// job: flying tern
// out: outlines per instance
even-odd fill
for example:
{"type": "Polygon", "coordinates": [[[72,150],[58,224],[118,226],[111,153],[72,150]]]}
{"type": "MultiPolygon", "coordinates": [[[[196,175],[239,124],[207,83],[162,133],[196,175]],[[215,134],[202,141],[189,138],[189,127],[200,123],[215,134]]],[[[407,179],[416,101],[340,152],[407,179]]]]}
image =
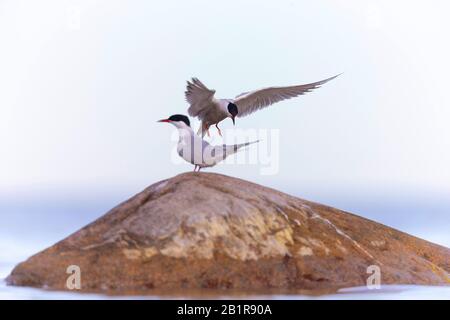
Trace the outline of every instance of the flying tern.
{"type": "Polygon", "coordinates": [[[262,109],[277,102],[299,96],[319,87],[329,81],[337,77],[337,75],[327,79],[312,83],[300,85],[281,87],[270,87],[242,93],[233,99],[218,99],[214,96],[215,90],[207,88],[199,79],[195,78],[187,82],[185,94],[186,99],[190,106],[188,109],[188,114],[199,119],[201,123],[198,133],[204,136],[206,132],[209,137],[209,126],[215,125],[220,135],[222,135],[218,124],[223,120],[230,117],[235,125],[235,117],[243,117],[262,109]]]}

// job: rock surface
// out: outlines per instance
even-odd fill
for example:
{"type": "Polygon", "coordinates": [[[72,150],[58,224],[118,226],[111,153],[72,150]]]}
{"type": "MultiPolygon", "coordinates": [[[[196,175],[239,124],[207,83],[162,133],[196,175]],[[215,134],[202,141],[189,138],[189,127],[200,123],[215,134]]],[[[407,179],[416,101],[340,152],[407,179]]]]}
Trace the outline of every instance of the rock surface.
{"type": "Polygon", "coordinates": [[[231,289],[248,290],[331,289],[366,285],[368,266],[375,265],[380,268],[382,284],[410,284],[449,285],[450,250],[409,235],[372,221],[329,207],[290,196],[269,188],[238,179],[211,173],[186,173],[157,183],[116,207],[102,217],[65,239],[18,265],[7,279],[8,284],[66,290],[67,266],[74,265],[80,266],[82,291],[113,293],[146,293],[156,289],[231,289]]]}

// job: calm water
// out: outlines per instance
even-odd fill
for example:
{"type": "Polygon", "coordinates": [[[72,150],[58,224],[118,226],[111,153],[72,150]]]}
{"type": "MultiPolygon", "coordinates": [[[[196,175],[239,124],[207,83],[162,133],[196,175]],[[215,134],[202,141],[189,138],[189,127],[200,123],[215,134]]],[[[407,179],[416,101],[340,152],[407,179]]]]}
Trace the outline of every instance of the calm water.
{"type": "Polygon", "coordinates": [[[82,294],[62,292],[54,292],[29,288],[22,288],[6,286],[3,280],[0,283],[0,300],[17,299],[43,299],[47,300],[54,299],[63,299],[67,300],[80,299],[86,300],[99,299],[147,299],[151,300],[160,299],[269,299],[318,300],[339,300],[360,299],[369,300],[392,299],[400,300],[411,299],[429,300],[427,299],[450,300],[450,287],[415,286],[397,285],[381,286],[381,288],[369,290],[365,287],[358,287],[342,289],[338,293],[316,296],[275,294],[269,295],[265,294],[251,295],[230,295],[204,294],[200,295],[186,293],[174,295],[146,296],[109,296],[93,294],[82,294]]]}

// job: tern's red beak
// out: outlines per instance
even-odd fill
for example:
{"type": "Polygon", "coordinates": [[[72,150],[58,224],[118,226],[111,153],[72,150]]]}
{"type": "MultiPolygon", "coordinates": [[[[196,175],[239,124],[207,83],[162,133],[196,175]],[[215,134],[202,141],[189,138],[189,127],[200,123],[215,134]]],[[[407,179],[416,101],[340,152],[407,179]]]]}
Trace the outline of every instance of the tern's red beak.
{"type": "Polygon", "coordinates": [[[171,122],[171,120],[167,119],[162,119],[160,120],[156,121],[158,122],[171,122]]]}

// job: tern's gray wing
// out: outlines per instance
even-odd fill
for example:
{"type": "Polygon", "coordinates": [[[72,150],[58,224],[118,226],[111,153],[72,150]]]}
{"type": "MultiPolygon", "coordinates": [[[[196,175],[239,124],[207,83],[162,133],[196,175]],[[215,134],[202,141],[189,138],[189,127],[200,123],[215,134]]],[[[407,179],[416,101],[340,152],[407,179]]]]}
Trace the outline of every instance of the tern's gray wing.
{"type": "Polygon", "coordinates": [[[189,162],[193,164],[202,164],[204,160],[203,159],[203,155],[205,151],[211,149],[212,147],[208,142],[204,140],[200,137],[192,133],[188,136],[183,137],[180,141],[178,145],[178,151],[179,155],[189,162]]]}
{"type": "Polygon", "coordinates": [[[240,149],[254,143],[258,143],[258,139],[257,141],[248,142],[240,144],[230,145],[218,145],[214,146],[208,145],[206,150],[205,148],[203,152],[204,162],[209,165],[215,164],[223,160],[229,156],[235,153],[240,149]]]}
{"type": "Polygon", "coordinates": [[[242,117],[264,108],[277,102],[299,96],[319,87],[325,83],[337,77],[338,75],[318,82],[316,82],[307,84],[283,87],[271,87],[253,91],[251,92],[241,94],[236,97],[234,101],[238,108],[238,117],[242,117]]]}
{"type": "Polygon", "coordinates": [[[187,85],[185,93],[186,100],[190,105],[188,112],[190,116],[197,116],[206,108],[211,105],[213,97],[214,97],[215,91],[206,87],[201,81],[193,77],[191,81],[187,81],[187,85]]]}

